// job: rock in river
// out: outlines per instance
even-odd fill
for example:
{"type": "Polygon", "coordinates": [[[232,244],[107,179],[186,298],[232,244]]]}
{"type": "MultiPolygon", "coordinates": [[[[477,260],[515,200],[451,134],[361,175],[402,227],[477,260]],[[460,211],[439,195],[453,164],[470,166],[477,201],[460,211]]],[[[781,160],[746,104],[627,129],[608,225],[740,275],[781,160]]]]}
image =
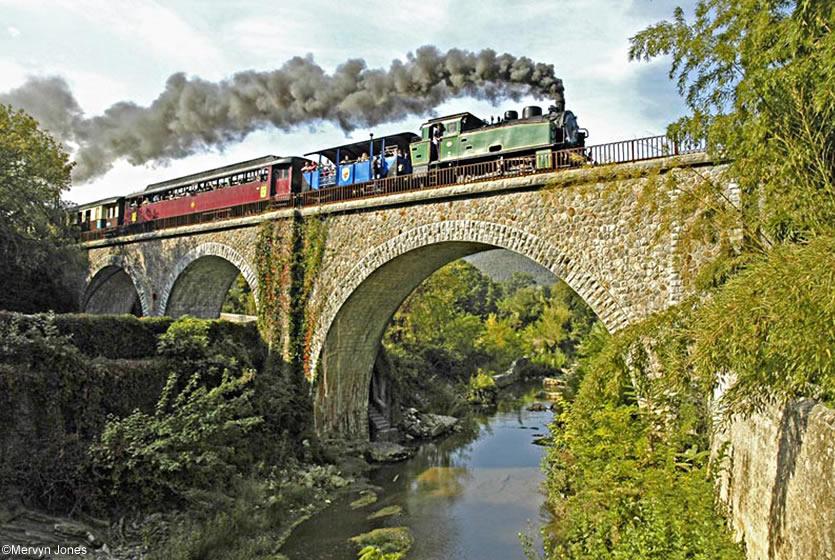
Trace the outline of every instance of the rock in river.
{"type": "Polygon", "coordinates": [[[369,461],[378,463],[397,462],[407,459],[414,453],[413,449],[395,443],[387,442],[374,442],[369,444],[366,453],[366,457],[369,461]]]}
{"type": "Polygon", "coordinates": [[[458,421],[455,417],[419,412],[413,408],[409,408],[403,413],[402,428],[405,433],[415,439],[429,439],[437,437],[451,431],[458,421]]]}

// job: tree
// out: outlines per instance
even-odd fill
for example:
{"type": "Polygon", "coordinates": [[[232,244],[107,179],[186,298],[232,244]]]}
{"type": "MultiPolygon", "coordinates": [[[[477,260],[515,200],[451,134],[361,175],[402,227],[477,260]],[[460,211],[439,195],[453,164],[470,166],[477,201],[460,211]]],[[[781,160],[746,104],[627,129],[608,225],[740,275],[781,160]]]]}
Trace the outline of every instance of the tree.
{"type": "Polygon", "coordinates": [[[718,187],[699,190],[700,203],[709,200],[715,220],[732,215],[743,220],[748,250],[762,253],[778,242],[806,241],[821,234],[831,235],[835,229],[835,82],[835,4],[828,0],[700,0],[690,22],[679,7],[670,21],[664,21],[644,29],[631,39],[630,58],[648,60],[667,54],[673,58],[669,77],[674,78],[692,113],[670,126],[669,134],[681,138],[705,137],[713,156],[731,161],[731,177],[740,185],[741,197],[739,204],[730,201],[718,187]]]}
{"type": "Polygon", "coordinates": [[[426,348],[433,347],[445,350],[458,360],[465,360],[472,351],[473,341],[480,335],[483,328],[481,323],[482,315],[486,310],[496,308],[491,294],[496,291],[491,282],[474,267],[463,261],[457,261],[442,268],[423,282],[406,300],[396,314],[387,334],[387,339],[395,343],[400,342],[417,353],[426,348]]]}
{"type": "Polygon", "coordinates": [[[0,275],[3,279],[4,288],[0,293],[0,308],[28,311],[35,311],[50,307],[62,310],[68,306],[70,298],[55,285],[61,269],[55,261],[66,256],[59,248],[69,240],[65,208],[61,201],[61,195],[70,185],[71,164],[68,156],[52,138],[38,127],[37,121],[22,111],[16,111],[10,106],[0,105],[0,275]]]}
{"type": "Polygon", "coordinates": [[[693,113],[670,126],[672,134],[688,136],[704,135],[714,156],[730,159],[729,176],[740,185],[741,199],[737,206],[724,197],[721,188],[706,181],[706,186],[684,195],[696,206],[706,201],[716,210],[707,214],[715,220],[731,216],[734,225],[743,224],[747,241],[736,254],[728,252],[706,268],[702,286],[714,292],[706,305],[696,306],[686,334],[700,376],[711,381],[717,371],[734,372],[738,386],[727,392],[728,412],[748,411],[765,400],[805,397],[832,399],[835,373],[831,352],[835,314],[831,298],[835,285],[835,277],[830,273],[835,257],[835,35],[835,3],[822,0],[699,0],[691,23],[678,8],[673,19],[651,26],[632,37],[631,57],[647,59],[662,55],[672,56],[671,77],[675,78],[693,113]]]}

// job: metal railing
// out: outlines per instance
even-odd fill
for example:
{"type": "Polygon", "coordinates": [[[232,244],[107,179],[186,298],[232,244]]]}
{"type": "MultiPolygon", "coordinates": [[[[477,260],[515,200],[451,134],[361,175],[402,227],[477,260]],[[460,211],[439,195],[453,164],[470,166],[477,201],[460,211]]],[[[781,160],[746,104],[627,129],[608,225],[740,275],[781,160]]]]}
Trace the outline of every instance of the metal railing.
{"type": "Polygon", "coordinates": [[[153,220],[110,228],[82,232],[79,239],[86,241],[150,232],[157,230],[245,217],[283,208],[301,208],[422,190],[434,189],[456,185],[553,172],[568,169],[644,161],[673,156],[705,152],[705,142],[679,143],[665,136],[650,137],[554,151],[547,155],[515,157],[435,169],[421,175],[414,174],[377,179],[357,185],[330,187],[303,192],[281,200],[275,199],[240,205],[213,211],[153,220]]]}

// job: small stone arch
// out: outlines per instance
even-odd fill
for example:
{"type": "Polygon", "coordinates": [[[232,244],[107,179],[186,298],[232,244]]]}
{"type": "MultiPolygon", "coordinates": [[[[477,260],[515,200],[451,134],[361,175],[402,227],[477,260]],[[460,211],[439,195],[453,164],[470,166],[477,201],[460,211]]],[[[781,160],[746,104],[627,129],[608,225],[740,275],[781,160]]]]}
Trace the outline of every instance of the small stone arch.
{"type": "Polygon", "coordinates": [[[316,386],[315,406],[317,429],[355,437],[367,437],[367,385],[383,332],[391,317],[408,294],[422,281],[443,265],[462,257],[489,249],[502,248],[518,253],[545,267],[565,282],[590,306],[611,333],[628,324],[627,315],[612,294],[582,265],[539,237],[511,226],[475,220],[450,220],[423,225],[404,232],[371,250],[346,276],[341,277],[319,313],[311,340],[308,371],[316,386]]]}
{"type": "Polygon", "coordinates": [[[138,301],[141,315],[146,316],[151,313],[151,307],[147,291],[140,281],[140,276],[126,259],[121,256],[109,256],[87,275],[86,287],[79,306],[83,312],[101,314],[113,314],[130,313],[138,301]]]}
{"type": "Polygon", "coordinates": [[[177,317],[187,314],[203,318],[215,318],[219,316],[222,305],[231,284],[239,273],[243,275],[253,293],[257,306],[259,299],[257,277],[252,267],[242,255],[232,248],[223,244],[210,242],[201,244],[189,251],[179,259],[167,277],[163,288],[160,294],[159,307],[161,314],[177,317]]]}

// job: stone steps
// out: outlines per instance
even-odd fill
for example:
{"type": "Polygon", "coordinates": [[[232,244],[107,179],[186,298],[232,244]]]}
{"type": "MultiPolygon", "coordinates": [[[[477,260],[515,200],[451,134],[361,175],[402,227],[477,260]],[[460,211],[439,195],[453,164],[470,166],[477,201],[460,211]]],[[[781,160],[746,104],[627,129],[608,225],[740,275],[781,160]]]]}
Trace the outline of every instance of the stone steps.
{"type": "Polygon", "coordinates": [[[369,419],[375,431],[378,432],[386,430],[391,429],[391,425],[387,418],[384,417],[380,411],[375,408],[377,407],[369,406],[369,419]]]}

